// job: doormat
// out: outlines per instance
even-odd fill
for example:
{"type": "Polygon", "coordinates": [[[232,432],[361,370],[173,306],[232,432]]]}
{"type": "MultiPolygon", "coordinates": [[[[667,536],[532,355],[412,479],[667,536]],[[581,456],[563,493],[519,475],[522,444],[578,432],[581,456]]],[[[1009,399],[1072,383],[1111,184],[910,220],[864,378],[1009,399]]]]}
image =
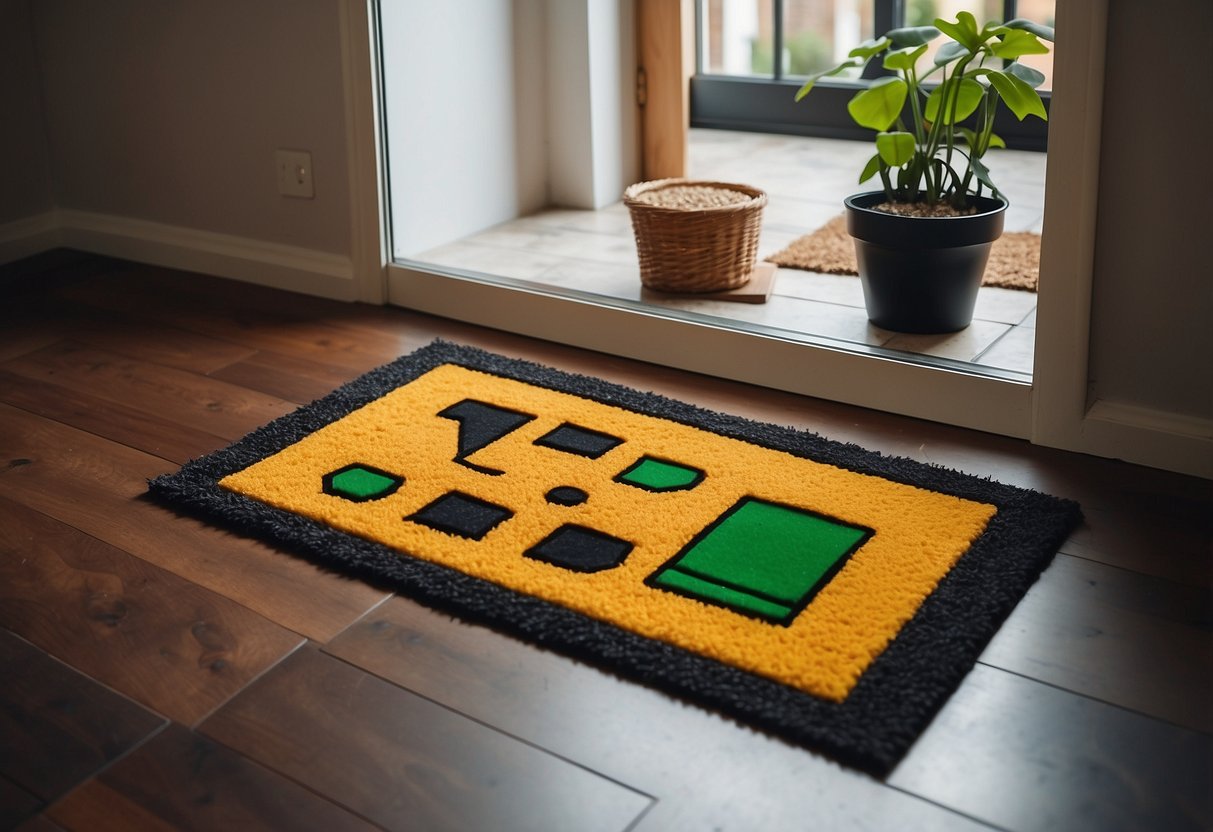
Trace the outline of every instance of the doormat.
{"type": "MultiPolygon", "coordinates": [[[[799,238],[784,249],[765,259],[783,267],[836,275],[858,275],[853,239],[847,231],[845,214],[836,217],[824,226],[799,238]]],[[[982,284],[988,286],[1037,292],[1039,272],[1040,235],[1029,232],[1007,232],[993,243],[982,284]]]]}
{"type": "Polygon", "coordinates": [[[150,494],[161,502],[284,546],[328,567],[389,587],[430,606],[487,624],[709,707],[878,775],[889,772],[972,666],[984,646],[1080,519],[1077,503],[837,442],[467,347],[436,342],[351,382],[221,450],[150,482],[150,494]]]}

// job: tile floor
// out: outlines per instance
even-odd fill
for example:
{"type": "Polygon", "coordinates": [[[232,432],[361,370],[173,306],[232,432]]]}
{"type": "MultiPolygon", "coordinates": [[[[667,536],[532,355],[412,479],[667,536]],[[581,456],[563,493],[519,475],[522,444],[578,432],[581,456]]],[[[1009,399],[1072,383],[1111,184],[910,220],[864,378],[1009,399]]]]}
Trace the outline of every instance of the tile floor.
{"type": "MultiPolygon", "coordinates": [[[[828,346],[885,355],[1030,382],[1034,350],[1036,294],[989,287],[981,289],[973,323],[968,329],[949,335],[904,335],[884,330],[868,323],[859,279],[779,268],[772,297],[766,304],[747,304],[685,298],[655,300],[641,295],[636,254],[626,207],[619,202],[599,211],[550,209],[505,223],[409,258],[423,264],[522,282],[531,287],[618,304],[664,310],[666,314],[828,346]]],[[[841,199],[857,190],[853,178],[871,153],[869,143],[701,129],[691,129],[689,176],[711,180],[744,182],[768,191],[759,255],[772,254],[841,212],[841,199]]],[[[1040,231],[1043,217],[1045,154],[1022,151],[996,151],[987,157],[993,178],[1012,202],[1006,217],[1006,231],[1040,231]]]]}

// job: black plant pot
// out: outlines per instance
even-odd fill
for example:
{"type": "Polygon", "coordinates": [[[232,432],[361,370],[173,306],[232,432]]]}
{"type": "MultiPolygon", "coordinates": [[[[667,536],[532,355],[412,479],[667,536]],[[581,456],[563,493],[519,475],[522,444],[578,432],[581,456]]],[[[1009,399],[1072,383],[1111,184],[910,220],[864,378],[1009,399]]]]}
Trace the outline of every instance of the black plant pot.
{"type": "Polygon", "coordinates": [[[1006,201],[994,198],[974,197],[977,213],[958,217],[914,217],[890,214],[870,207],[886,201],[884,192],[868,192],[846,198],[847,227],[855,242],[858,270],[862,282],[868,316],[875,325],[893,331],[912,333],[943,333],[961,330],[970,324],[992,242],[1002,234],[1006,201]]]}

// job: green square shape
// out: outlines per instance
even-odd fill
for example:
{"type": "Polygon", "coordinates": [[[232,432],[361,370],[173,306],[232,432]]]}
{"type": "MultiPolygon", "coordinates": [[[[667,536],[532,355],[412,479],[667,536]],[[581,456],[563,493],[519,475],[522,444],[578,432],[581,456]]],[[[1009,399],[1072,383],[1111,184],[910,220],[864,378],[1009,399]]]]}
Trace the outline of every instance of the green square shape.
{"type": "Polygon", "coordinates": [[[798,508],[749,497],[742,499],[696,537],[691,543],[649,579],[650,584],[741,612],[787,624],[833,576],[849,556],[869,538],[873,531],[798,508]]]}

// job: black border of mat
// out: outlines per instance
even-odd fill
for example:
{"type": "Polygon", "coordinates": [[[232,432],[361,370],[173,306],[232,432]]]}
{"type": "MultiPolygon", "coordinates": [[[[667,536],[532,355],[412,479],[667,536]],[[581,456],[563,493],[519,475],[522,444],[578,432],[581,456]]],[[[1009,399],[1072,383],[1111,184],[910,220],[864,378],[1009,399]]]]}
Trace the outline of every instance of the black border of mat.
{"type": "Polygon", "coordinates": [[[1082,517],[1077,503],[906,459],[884,455],[808,433],[707,410],[664,397],[447,342],[438,341],[357,378],[324,397],[257,430],[232,445],[149,482],[149,493],[157,501],[273,542],[335,570],[393,588],[427,605],[494,627],[707,706],[881,777],[893,768],[976,661],[979,654],[1082,517]],[[218,480],[274,453],[436,367],[448,362],[685,424],[851,470],[995,505],[999,509],[983,534],[944,579],[842,703],[829,702],[753,674],[629,632],[562,607],[398,552],[220,488],[218,480]]]}

